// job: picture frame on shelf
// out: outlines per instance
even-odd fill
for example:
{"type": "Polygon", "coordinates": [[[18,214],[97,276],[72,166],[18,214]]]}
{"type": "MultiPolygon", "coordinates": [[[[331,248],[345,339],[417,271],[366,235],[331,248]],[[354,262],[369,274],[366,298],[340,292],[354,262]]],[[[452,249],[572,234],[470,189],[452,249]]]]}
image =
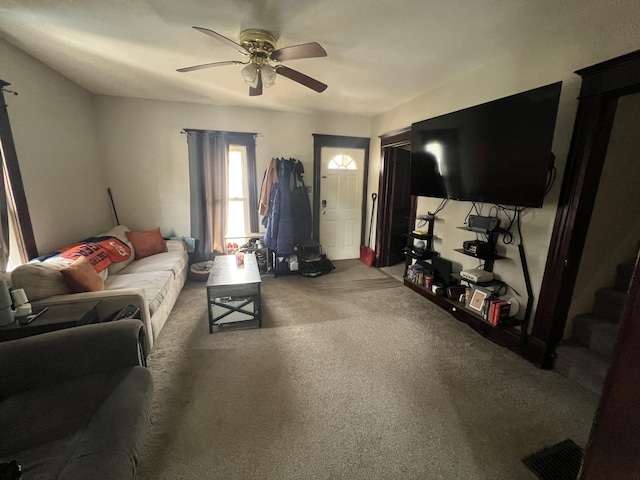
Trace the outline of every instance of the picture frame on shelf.
{"type": "Polygon", "coordinates": [[[471,293],[469,297],[469,301],[466,306],[468,308],[474,311],[479,314],[482,314],[484,310],[485,302],[491,295],[491,291],[487,289],[474,285],[472,288],[471,293]]]}

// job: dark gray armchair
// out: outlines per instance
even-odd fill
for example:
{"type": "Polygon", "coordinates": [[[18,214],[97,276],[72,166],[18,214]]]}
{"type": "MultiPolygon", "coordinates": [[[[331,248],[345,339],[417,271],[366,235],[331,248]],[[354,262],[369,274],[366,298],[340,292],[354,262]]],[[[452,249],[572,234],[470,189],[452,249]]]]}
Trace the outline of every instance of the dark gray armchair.
{"type": "Polygon", "coordinates": [[[76,327],[12,341],[0,343],[0,463],[15,460],[22,466],[24,479],[134,479],[140,452],[148,426],[150,404],[153,388],[151,374],[144,366],[144,326],[139,320],[123,320],[114,322],[76,327]]]}

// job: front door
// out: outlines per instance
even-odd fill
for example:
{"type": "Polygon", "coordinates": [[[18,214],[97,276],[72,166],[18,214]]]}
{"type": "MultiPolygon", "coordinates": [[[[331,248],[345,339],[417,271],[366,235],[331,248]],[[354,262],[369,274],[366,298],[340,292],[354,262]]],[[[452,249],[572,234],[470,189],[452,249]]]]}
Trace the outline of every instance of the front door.
{"type": "Polygon", "coordinates": [[[332,260],[359,258],[359,251],[362,221],[362,203],[365,156],[365,150],[357,148],[346,148],[322,147],[320,158],[321,162],[319,239],[324,253],[332,260]]]}

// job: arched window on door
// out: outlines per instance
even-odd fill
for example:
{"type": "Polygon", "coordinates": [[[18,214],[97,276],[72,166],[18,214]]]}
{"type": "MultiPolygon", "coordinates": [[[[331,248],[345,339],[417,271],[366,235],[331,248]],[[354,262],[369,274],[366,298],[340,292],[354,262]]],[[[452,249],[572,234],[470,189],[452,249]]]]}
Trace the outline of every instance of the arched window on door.
{"type": "Polygon", "coordinates": [[[329,162],[328,167],[329,170],[357,170],[357,165],[355,161],[351,156],[345,154],[341,154],[336,156],[329,162]]]}

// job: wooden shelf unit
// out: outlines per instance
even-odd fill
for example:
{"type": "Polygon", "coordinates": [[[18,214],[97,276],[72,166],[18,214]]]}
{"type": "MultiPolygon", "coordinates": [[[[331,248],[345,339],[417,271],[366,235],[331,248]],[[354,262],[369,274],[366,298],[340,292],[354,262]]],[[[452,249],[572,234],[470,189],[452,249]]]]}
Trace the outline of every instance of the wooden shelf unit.
{"type": "Polygon", "coordinates": [[[450,299],[446,297],[438,296],[423,287],[405,278],[404,285],[413,290],[451,314],[455,318],[459,321],[464,322],[480,334],[499,345],[510,349],[520,354],[524,354],[524,345],[522,338],[521,331],[516,327],[523,324],[522,321],[515,319],[500,326],[493,326],[479,315],[467,309],[463,303],[450,299]]]}
{"type": "Polygon", "coordinates": [[[499,228],[489,232],[479,232],[465,226],[466,227],[456,227],[459,229],[475,233],[479,233],[487,236],[488,242],[492,252],[490,255],[474,255],[467,252],[463,249],[453,249],[457,252],[477,259],[484,260],[483,270],[490,272],[493,272],[493,265],[495,260],[505,259],[506,257],[496,254],[496,248],[498,237],[501,234],[507,233],[507,231],[499,228]]]}
{"type": "MultiPolygon", "coordinates": [[[[404,252],[406,259],[404,285],[416,292],[448,312],[459,321],[464,322],[480,334],[497,344],[524,355],[525,339],[519,326],[526,328],[525,322],[515,318],[511,318],[497,326],[492,325],[479,314],[468,309],[465,304],[444,296],[439,296],[423,286],[415,283],[406,277],[408,267],[414,260],[418,263],[430,265],[424,261],[439,255],[433,249],[433,230],[435,219],[435,215],[417,216],[414,211],[411,220],[412,231],[406,234],[408,242],[405,250],[410,249],[412,251],[404,252]],[[414,234],[415,224],[418,219],[427,220],[427,234],[414,234]],[[425,240],[425,255],[417,255],[413,250],[414,240],[425,240]]],[[[507,258],[496,253],[491,255],[479,256],[470,254],[461,249],[454,249],[455,251],[484,261],[484,270],[493,272],[493,261],[507,258]]],[[[499,235],[508,232],[503,229],[497,229],[491,232],[477,232],[467,227],[456,227],[470,232],[481,233],[487,236],[492,251],[494,252],[499,235]]],[[[477,286],[493,286],[503,284],[499,281],[494,280],[487,282],[478,282],[477,286]]],[[[451,274],[453,279],[466,282],[470,285],[475,283],[459,277],[459,274],[451,274]]]]}
{"type": "Polygon", "coordinates": [[[411,231],[403,235],[407,236],[407,244],[401,253],[406,257],[405,264],[405,277],[408,269],[413,260],[424,265],[426,261],[439,254],[433,248],[435,215],[431,214],[425,215],[417,215],[413,211],[409,221],[411,231]],[[414,233],[416,229],[421,227],[416,227],[417,221],[424,221],[427,229],[426,233],[422,234],[414,233]],[[425,245],[423,249],[419,250],[414,247],[414,240],[419,240],[424,241],[425,245]]]}

